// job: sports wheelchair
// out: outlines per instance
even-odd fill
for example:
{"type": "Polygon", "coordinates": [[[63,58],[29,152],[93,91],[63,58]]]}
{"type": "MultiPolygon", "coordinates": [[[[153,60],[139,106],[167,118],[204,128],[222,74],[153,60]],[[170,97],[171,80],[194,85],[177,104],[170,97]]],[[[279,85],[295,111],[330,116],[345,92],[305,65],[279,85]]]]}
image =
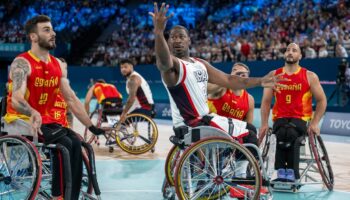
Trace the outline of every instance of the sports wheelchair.
{"type": "MultiPolygon", "coordinates": [[[[65,147],[59,144],[52,145],[54,144],[47,145],[38,142],[38,137],[29,137],[18,135],[12,135],[2,132],[0,138],[0,199],[39,199],[41,200],[52,199],[51,193],[52,171],[52,155],[53,151],[59,151],[62,156],[63,166],[63,170],[62,175],[65,179],[65,184],[63,189],[64,199],[70,199],[71,195],[72,180],[68,179],[71,177],[69,152],[65,147]]],[[[92,147],[82,141],[83,170],[82,184],[79,199],[100,199],[100,192],[96,176],[94,153],[92,147]]]]}
{"type": "MultiPolygon", "coordinates": [[[[328,155],[324,144],[322,139],[320,135],[311,134],[307,134],[296,138],[295,144],[300,146],[300,160],[299,164],[300,175],[300,179],[295,182],[274,181],[274,180],[270,182],[271,186],[274,191],[291,192],[297,192],[301,187],[305,185],[318,184],[323,184],[329,191],[333,191],[334,181],[334,177],[332,169],[328,155]]],[[[264,166],[267,170],[269,177],[273,177],[276,146],[276,137],[273,133],[272,128],[270,128],[263,141],[261,144],[264,166]]]]}
{"type": "Polygon", "coordinates": [[[255,200],[260,199],[272,199],[272,194],[269,185],[269,178],[263,164],[262,156],[258,147],[252,144],[241,144],[230,135],[216,128],[208,126],[200,126],[193,128],[185,126],[175,129],[175,136],[171,136],[170,140],[174,145],[168,154],[165,164],[165,178],[163,182],[162,191],[164,199],[178,199],[182,200],[186,199],[207,199],[220,199],[227,198],[228,195],[238,199],[251,199],[255,200]],[[248,161],[245,170],[239,163],[243,161],[248,161]],[[247,147],[257,152],[257,160],[253,155],[247,147]],[[242,168],[246,175],[242,177],[242,168]]]}
{"type": "MultiPolygon", "coordinates": [[[[113,98],[106,98],[102,103],[102,107],[98,106],[90,115],[90,118],[95,126],[106,130],[106,134],[104,136],[106,140],[105,145],[109,147],[109,152],[113,152],[114,149],[113,146],[117,145],[123,150],[131,154],[142,154],[151,151],[152,153],[156,150],[154,148],[158,138],[158,129],[155,123],[152,118],[146,115],[139,113],[134,113],[127,116],[125,121],[122,125],[119,131],[115,130],[115,126],[116,126],[120,118],[120,116],[123,110],[122,103],[121,99],[113,98]]],[[[98,145],[100,144],[99,138],[93,134],[87,129],[85,129],[84,136],[84,140],[90,144],[94,142],[98,145]]]]}

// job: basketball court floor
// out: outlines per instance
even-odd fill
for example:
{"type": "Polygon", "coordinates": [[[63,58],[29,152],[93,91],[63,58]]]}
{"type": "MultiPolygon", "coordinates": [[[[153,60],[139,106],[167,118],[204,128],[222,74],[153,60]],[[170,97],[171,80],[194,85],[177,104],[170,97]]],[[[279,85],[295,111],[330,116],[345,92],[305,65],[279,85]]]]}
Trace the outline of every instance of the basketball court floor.
{"type": "MultiPolygon", "coordinates": [[[[155,120],[157,124],[159,132],[159,137],[156,146],[155,154],[150,152],[145,154],[136,156],[128,154],[115,147],[113,154],[109,152],[107,147],[102,144],[99,146],[93,144],[96,156],[97,174],[98,180],[102,194],[102,199],[145,200],[162,200],[161,188],[164,177],[164,165],[166,156],[171,147],[169,136],[173,134],[172,129],[172,125],[170,120],[155,120]]],[[[314,199],[321,200],[343,200],[350,199],[350,137],[346,137],[323,135],[326,146],[332,165],[335,178],[335,184],[334,191],[330,192],[320,185],[304,186],[300,189],[298,193],[273,192],[273,199],[282,200],[314,199]]],[[[74,128],[78,133],[83,133],[83,127],[76,119],[74,122],[74,128]]]]}

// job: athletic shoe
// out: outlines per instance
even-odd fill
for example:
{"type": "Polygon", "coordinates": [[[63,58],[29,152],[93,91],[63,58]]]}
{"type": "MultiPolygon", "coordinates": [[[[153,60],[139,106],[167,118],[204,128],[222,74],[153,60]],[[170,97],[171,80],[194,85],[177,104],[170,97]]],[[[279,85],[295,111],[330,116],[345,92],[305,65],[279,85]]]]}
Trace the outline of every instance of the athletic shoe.
{"type": "Polygon", "coordinates": [[[294,170],[292,169],[286,169],[286,178],[288,181],[295,182],[295,177],[294,170]]]}
{"type": "Polygon", "coordinates": [[[283,168],[281,168],[277,170],[277,179],[286,179],[286,170],[283,168]]]}

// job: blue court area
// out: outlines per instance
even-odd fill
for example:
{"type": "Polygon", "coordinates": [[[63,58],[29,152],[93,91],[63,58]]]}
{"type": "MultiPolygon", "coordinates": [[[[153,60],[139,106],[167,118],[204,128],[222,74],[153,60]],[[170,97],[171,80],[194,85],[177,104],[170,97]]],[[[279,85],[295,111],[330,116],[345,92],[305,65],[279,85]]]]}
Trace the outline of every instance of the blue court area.
{"type": "MultiPolygon", "coordinates": [[[[97,162],[97,171],[99,183],[101,190],[103,199],[143,200],[161,200],[162,198],[161,188],[164,177],[164,160],[101,160],[97,162]]],[[[273,192],[273,199],[280,200],[304,200],[308,199],[317,200],[343,200],[350,199],[350,193],[348,192],[335,191],[329,192],[319,185],[315,186],[303,186],[298,193],[293,193],[273,192]]]]}

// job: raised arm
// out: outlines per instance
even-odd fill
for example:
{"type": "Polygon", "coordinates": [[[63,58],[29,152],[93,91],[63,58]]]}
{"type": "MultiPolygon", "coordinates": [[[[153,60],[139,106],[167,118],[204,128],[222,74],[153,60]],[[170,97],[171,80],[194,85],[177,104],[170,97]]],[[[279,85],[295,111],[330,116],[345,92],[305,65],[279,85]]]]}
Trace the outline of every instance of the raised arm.
{"type": "Polygon", "coordinates": [[[209,63],[203,60],[201,60],[207,68],[209,79],[209,83],[213,83],[223,87],[229,88],[233,90],[243,89],[255,87],[259,86],[264,87],[270,88],[274,88],[278,86],[284,87],[284,85],[277,83],[285,79],[281,78],[282,74],[276,75],[276,76],[272,73],[270,73],[263,77],[259,78],[243,78],[239,76],[227,74],[219,70],[214,67],[209,63]]]}
{"type": "Polygon", "coordinates": [[[73,113],[78,119],[81,122],[87,127],[93,126],[92,125],[92,123],[86,111],[85,110],[83,105],[77,97],[74,92],[71,88],[69,84],[69,80],[67,78],[67,64],[63,62],[59,61],[61,67],[62,73],[62,75],[60,85],[60,90],[66,102],[73,113]]]}
{"type": "Polygon", "coordinates": [[[12,81],[12,94],[11,98],[12,102],[12,107],[18,112],[25,115],[30,117],[30,121],[31,125],[34,130],[35,134],[37,132],[41,133],[40,130],[42,119],[40,113],[31,107],[25,98],[25,95],[27,87],[27,79],[31,72],[31,70],[29,62],[23,58],[17,58],[12,62],[10,70],[10,78],[12,81]]]}
{"type": "Polygon", "coordinates": [[[219,86],[219,85],[208,83],[207,88],[208,98],[213,99],[219,98],[226,92],[226,88],[224,87],[219,86]]]}
{"type": "Polygon", "coordinates": [[[308,129],[308,133],[320,134],[319,123],[326,109],[327,104],[327,100],[323,89],[319,81],[319,80],[318,76],[313,72],[309,71],[307,73],[308,80],[310,87],[311,92],[314,97],[316,101],[316,108],[312,119],[309,124],[308,129]]]}
{"type": "Polygon", "coordinates": [[[163,78],[165,82],[169,87],[175,85],[178,79],[179,61],[175,57],[171,55],[169,48],[164,36],[164,32],[166,25],[168,19],[172,17],[172,15],[166,16],[169,6],[162,3],[159,12],[157,3],[154,3],[154,13],[150,12],[149,15],[151,15],[153,20],[154,27],[155,41],[155,45],[156,63],[157,67],[160,71],[163,78]]]}

